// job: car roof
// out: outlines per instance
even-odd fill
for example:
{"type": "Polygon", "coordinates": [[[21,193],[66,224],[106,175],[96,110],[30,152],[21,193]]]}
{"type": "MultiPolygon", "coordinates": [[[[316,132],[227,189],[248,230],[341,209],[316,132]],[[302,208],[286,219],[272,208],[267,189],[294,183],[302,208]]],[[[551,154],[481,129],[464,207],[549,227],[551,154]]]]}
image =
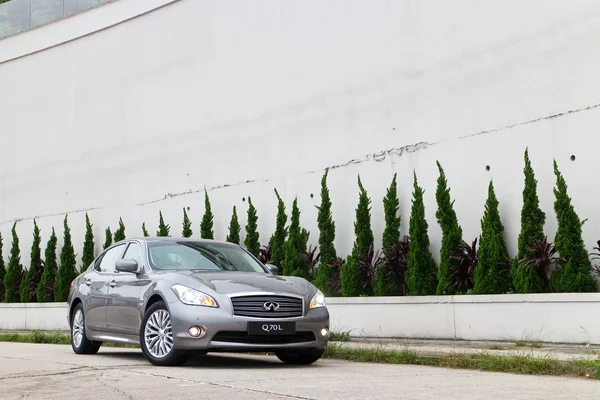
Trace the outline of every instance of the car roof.
{"type": "Polygon", "coordinates": [[[149,242],[183,242],[204,243],[209,244],[213,243],[218,244],[225,244],[235,246],[240,246],[237,244],[229,242],[210,239],[195,238],[173,237],[163,237],[151,236],[149,237],[139,237],[125,238],[122,242],[132,241],[133,240],[149,242]]]}

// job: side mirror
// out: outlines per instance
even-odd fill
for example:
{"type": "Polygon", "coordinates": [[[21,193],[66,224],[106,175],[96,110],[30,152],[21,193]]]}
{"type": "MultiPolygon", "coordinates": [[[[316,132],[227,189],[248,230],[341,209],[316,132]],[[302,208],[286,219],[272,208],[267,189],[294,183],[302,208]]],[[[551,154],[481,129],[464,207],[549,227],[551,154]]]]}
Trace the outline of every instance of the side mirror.
{"type": "Polygon", "coordinates": [[[277,275],[278,275],[278,270],[280,269],[276,266],[271,264],[266,264],[267,267],[272,274],[277,275]]]}
{"type": "Polygon", "coordinates": [[[117,260],[115,267],[116,271],[119,272],[136,273],[138,270],[138,266],[139,268],[137,261],[133,259],[119,259],[121,260],[117,260]]]}

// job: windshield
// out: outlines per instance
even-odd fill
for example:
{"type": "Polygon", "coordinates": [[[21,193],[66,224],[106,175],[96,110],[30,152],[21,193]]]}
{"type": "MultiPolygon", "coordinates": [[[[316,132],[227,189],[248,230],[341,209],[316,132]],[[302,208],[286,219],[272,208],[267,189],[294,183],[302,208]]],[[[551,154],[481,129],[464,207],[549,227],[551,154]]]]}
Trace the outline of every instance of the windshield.
{"type": "Polygon", "coordinates": [[[265,271],[259,263],[248,253],[238,246],[224,243],[209,243],[185,241],[178,242],[164,241],[157,241],[155,242],[148,242],[149,252],[149,260],[152,268],[158,270],[188,270],[211,271],[239,271],[265,273],[265,271]]]}

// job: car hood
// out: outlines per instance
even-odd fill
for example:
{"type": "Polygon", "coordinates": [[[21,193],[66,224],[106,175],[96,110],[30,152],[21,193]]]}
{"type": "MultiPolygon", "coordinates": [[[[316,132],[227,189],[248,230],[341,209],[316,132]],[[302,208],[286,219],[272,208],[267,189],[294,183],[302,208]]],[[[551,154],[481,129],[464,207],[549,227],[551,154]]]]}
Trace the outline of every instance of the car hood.
{"type": "Polygon", "coordinates": [[[237,272],[228,271],[214,272],[207,272],[181,271],[176,274],[185,275],[196,284],[195,286],[205,286],[220,294],[227,294],[245,292],[258,292],[285,293],[303,296],[307,296],[309,289],[309,284],[305,279],[297,277],[281,276],[259,273],[237,272]]]}

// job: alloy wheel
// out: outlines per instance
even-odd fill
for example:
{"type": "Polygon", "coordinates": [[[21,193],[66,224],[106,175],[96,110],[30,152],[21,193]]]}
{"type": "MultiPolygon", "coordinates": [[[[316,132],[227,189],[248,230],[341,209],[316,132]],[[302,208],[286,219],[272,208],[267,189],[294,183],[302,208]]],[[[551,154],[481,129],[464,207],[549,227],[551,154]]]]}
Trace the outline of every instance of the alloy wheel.
{"type": "Polygon", "coordinates": [[[173,347],[173,335],[170,315],[168,311],[159,308],[158,310],[154,311],[148,319],[144,331],[144,340],[147,351],[155,358],[162,358],[168,355],[171,351],[173,347]]]}

